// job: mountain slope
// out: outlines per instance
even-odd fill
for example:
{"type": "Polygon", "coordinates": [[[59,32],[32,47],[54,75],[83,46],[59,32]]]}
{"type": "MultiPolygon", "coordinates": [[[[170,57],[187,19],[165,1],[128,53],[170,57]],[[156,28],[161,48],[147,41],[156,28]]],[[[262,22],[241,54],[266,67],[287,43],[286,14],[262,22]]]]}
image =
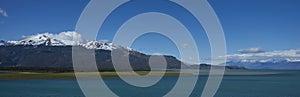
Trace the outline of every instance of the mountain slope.
{"type": "MultiPolygon", "coordinates": [[[[72,57],[72,46],[24,46],[18,45],[16,46],[0,46],[0,67],[12,67],[16,68],[21,67],[46,68],[73,68],[72,57]]],[[[114,70],[114,66],[112,62],[111,54],[112,52],[111,50],[95,49],[87,49],[81,46],[76,47],[81,48],[86,51],[95,51],[95,57],[97,66],[101,70],[114,70]]],[[[149,64],[149,60],[152,55],[148,55],[135,51],[129,51],[129,58],[130,66],[135,70],[151,70],[149,64]]],[[[208,69],[212,66],[208,64],[202,65],[186,65],[174,57],[172,56],[163,56],[166,61],[167,69],[194,68],[208,69]]],[[[117,52],[118,56],[123,57],[123,55],[128,54],[127,52],[128,50],[124,48],[112,49],[117,52]]],[[[232,66],[226,66],[225,69],[245,69],[247,68],[232,66]]],[[[154,64],[154,67],[161,67],[160,64],[154,64]]],[[[156,61],[155,59],[151,61],[156,61]]],[[[85,64],[81,64],[84,66],[85,64]]],[[[124,64],[119,64],[122,65],[124,64]]]]}
{"type": "MultiPolygon", "coordinates": [[[[0,49],[0,66],[13,67],[71,67],[73,66],[72,61],[72,47],[70,46],[1,46],[0,49]]],[[[130,64],[134,69],[143,70],[148,70],[150,69],[148,63],[148,62],[150,55],[146,55],[135,51],[130,51],[129,58],[131,64],[130,64]]],[[[99,50],[95,50],[96,62],[99,68],[104,69],[111,69],[113,68],[111,56],[111,52],[110,50],[106,50],[98,49],[99,50]]],[[[169,69],[180,68],[182,63],[174,57],[170,56],[164,56],[167,62],[168,66],[169,69]]],[[[85,48],[84,48],[86,50],[90,50],[85,48]]],[[[124,50],[126,49],[122,49],[120,50],[124,50]]],[[[84,47],[79,47],[82,48],[84,47]]]]}

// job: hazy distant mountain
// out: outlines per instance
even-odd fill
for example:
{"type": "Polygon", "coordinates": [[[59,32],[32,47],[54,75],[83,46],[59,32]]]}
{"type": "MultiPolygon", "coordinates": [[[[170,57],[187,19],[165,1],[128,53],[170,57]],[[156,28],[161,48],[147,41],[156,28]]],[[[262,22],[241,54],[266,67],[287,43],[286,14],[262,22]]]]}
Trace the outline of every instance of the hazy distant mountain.
{"type": "Polygon", "coordinates": [[[299,70],[300,68],[300,62],[295,62],[297,61],[293,62],[288,61],[272,62],[234,62],[230,61],[232,62],[227,62],[228,66],[240,66],[245,67],[249,69],[269,69],[282,70],[280,69],[285,70],[299,70]]]}
{"type": "Polygon", "coordinates": [[[247,52],[249,53],[243,53],[237,54],[227,55],[227,65],[232,66],[243,66],[249,69],[288,69],[299,70],[300,68],[300,50],[286,50],[268,51],[264,51],[257,49],[249,49],[247,50],[243,50],[243,52],[249,51],[247,52]]]}

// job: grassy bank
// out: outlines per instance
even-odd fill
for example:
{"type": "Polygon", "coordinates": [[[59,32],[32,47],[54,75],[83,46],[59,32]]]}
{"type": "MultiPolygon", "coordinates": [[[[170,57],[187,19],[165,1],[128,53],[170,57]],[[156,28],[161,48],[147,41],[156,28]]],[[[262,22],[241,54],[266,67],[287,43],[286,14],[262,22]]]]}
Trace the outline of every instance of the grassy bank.
{"type": "MultiPolygon", "coordinates": [[[[71,72],[65,73],[46,73],[28,72],[9,72],[5,74],[0,74],[0,79],[63,79],[76,78],[75,73],[71,72]]],[[[100,73],[102,78],[104,78],[118,77],[118,74],[115,72],[78,72],[80,73],[76,73],[79,77],[88,78],[97,78],[101,77],[99,75],[100,73]]],[[[175,71],[167,71],[165,74],[165,76],[175,76],[179,74],[179,72],[175,71]]],[[[130,72],[119,72],[121,73],[125,76],[138,76],[134,73],[130,72]]],[[[136,71],[137,74],[142,76],[145,75],[146,75],[150,72],[146,71],[136,71]]],[[[164,72],[160,71],[154,71],[152,75],[148,75],[151,76],[158,76],[162,74],[164,72]]]]}
{"type": "MultiPolygon", "coordinates": [[[[56,73],[46,72],[48,73],[26,72],[7,72],[9,73],[1,74],[0,75],[0,79],[69,79],[76,78],[75,74],[74,73],[72,72],[56,73]]],[[[281,74],[281,72],[277,71],[258,71],[240,70],[229,70],[231,71],[226,71],[224,75],[227,76],[238,76],[261,75],[268,75],[281,74]]],[[[107,78],[118,77],[118,74],[115,72],[78,72],[80,73],[76,73],[77,75],[77,77],[88,78],[100,78],[99,74],[101,74],[102,79],[103,78],[107,78]]],[[[148,76],[158,76],[162,75],[169,76],[176,76],[180,74],[188,76],[194,75],[198,75],[194,72],[188,71],[181,72],[181,73],[178,71],[168,71],[165,73],[162,71],[154,71],[148,76]]],[[[136,74],[143,76],[148,74],[150,72],[148,71],[136,71],[136,73],[133,72],[129,72],[123,71],[125,72],[118,72],[124,76],[137,76],[136,74]]],[[[200,71],[199,75],[207,75],[209,74],[209,70],[204,70],[200,71]]]]}

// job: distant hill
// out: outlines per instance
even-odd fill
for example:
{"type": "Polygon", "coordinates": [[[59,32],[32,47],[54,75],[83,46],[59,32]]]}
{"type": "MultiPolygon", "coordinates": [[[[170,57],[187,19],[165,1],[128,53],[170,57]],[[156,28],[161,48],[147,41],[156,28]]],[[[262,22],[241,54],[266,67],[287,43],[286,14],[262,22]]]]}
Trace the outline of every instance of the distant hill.
{"type": "Polygon", "coordinates": [[[300,70],[300,62],[296,61],[298,62],[292,62],[284,60],[283,61],[275,62],[228,62],[226,63],[230,66],[239,66],[244,67],[250,69],[260,69],[265,70],[263,69],[268,70],[300,70]]]}
{"type": "Polygon", "coordinates": [[[300,49],[292,49],[290,50],[284,50],[266,51],[259,51],[255,53],[251,52],[249,53],[243,53],[237,54],[227,55],[227,65],[232,66],[241,66],[245,67],[249,69],[262,69],[281,70],[300,70],[300,49]]]}

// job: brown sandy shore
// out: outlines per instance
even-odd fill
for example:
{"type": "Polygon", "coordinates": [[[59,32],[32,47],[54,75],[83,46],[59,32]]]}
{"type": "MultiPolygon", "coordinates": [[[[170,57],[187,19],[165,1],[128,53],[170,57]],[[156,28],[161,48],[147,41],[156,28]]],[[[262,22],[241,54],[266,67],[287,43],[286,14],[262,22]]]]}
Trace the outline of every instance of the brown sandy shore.
{"type": "MultiPolygon", "coordinates": [[[[7,72],[3,74],[0,74],[0,79],[63,79],[76,78],[75,74],[73,72],[61,73],[53,73],[49,72],[47,73],[27,72],[14,72],[0,71],[1,72],[7,72]]],[[[173,70],[171,71],[165,71],[167,72],[161,71],[152,71],[151,75],[150,73],[149,75],[149,71],[137,71],[136,73],[134,72],[118,72],[125,76],[137,76],[135,77],[142,76],[158,76],[162,75],[169,76],[177,76],[180,74],[182,74],[184,76],[206,75],[210,74],[209,73],[209,70],[203,70],[198,73],[191,71],[185,71],[181,72],[173,70]]],[[[260,75],[269,75],[282,74],[281,72],[277,71],[263,71],[235,70],[229,70],[224,73],[224,76],[241,76],[260,75]]],[[[102,79],[103,78],[107,78],[118,77],[118,74],[115,72],[78,72],[80,73],[76,73],[77,77],[88,78],[100,78],[99,74],[101,74],[102,79]]]]}

